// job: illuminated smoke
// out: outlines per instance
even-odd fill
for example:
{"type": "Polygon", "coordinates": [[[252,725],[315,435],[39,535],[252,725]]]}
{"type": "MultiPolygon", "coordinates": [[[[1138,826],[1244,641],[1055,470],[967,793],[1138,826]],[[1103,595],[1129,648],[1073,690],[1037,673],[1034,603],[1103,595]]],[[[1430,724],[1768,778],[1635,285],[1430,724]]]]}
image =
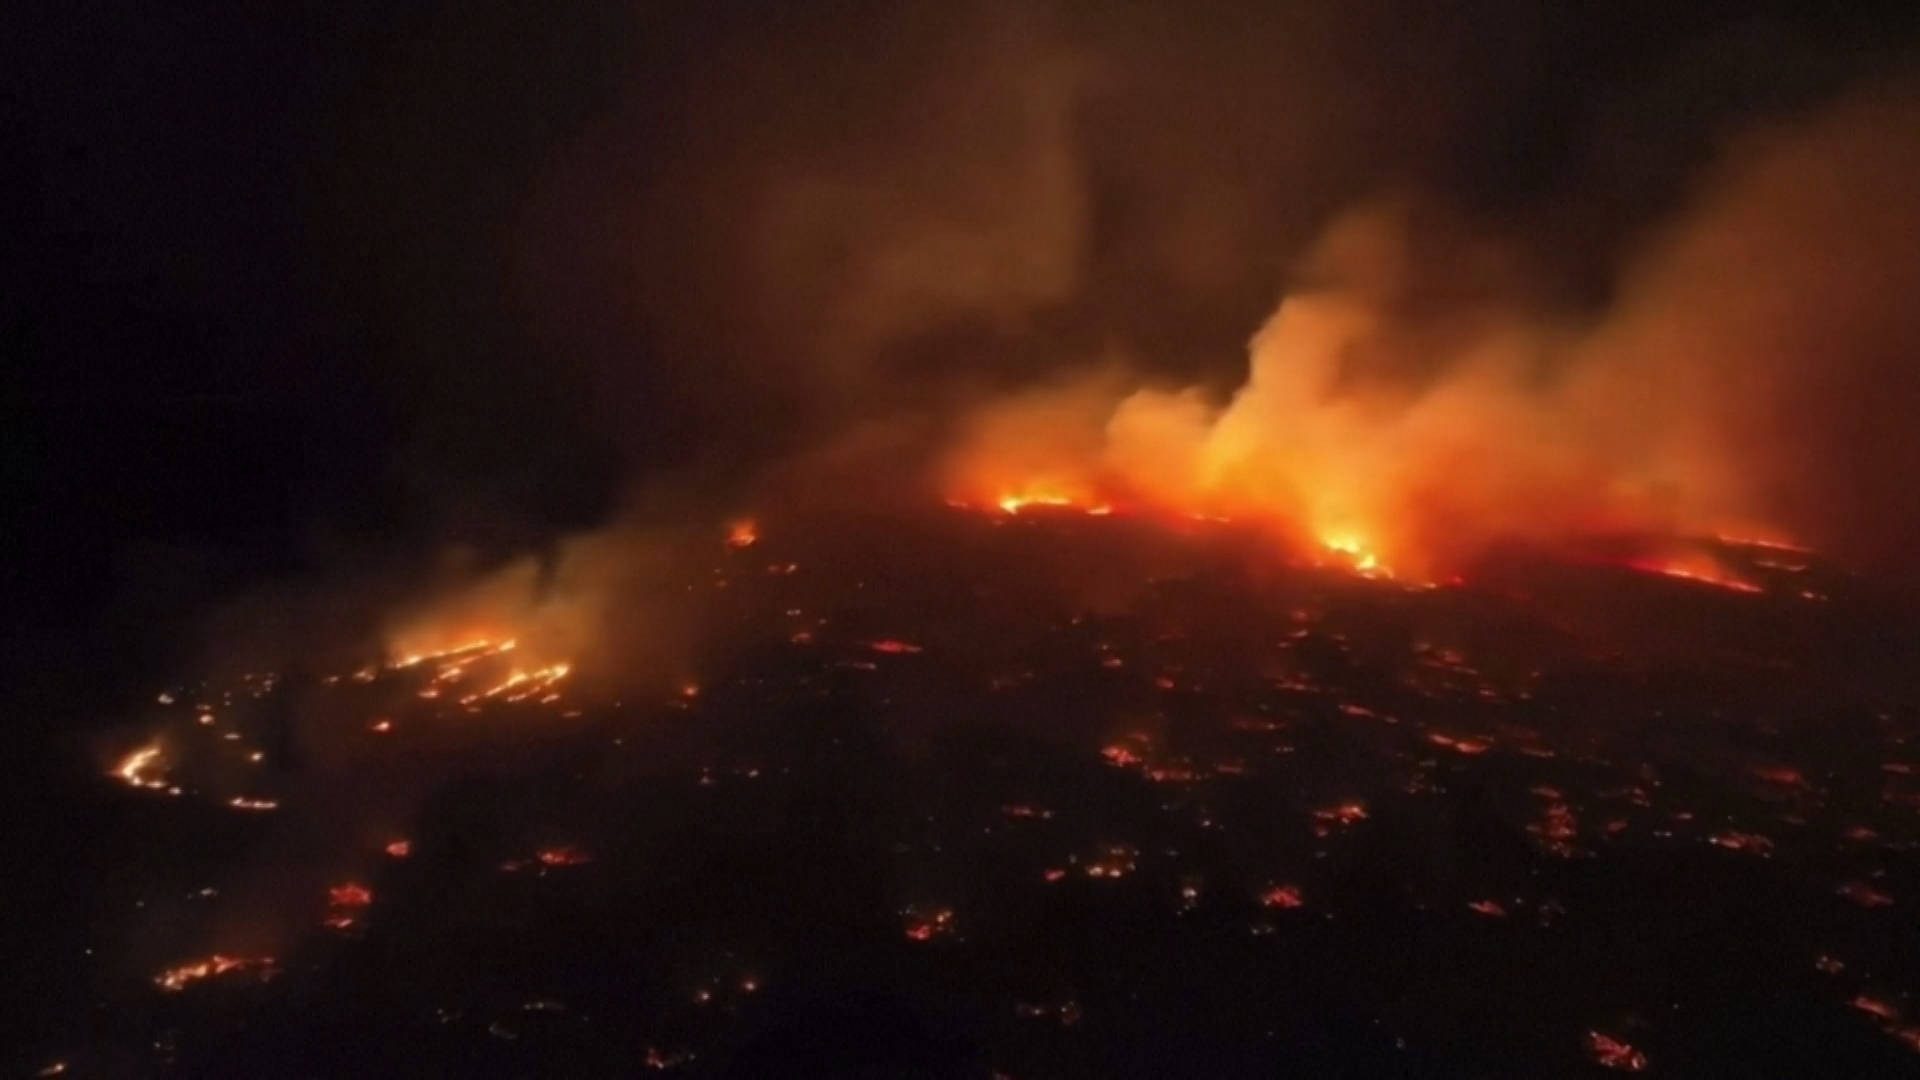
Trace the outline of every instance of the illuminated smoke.
{"type": "MultiPolygon", "coordinates": [[[[1616,301],[1598,316],[1559,309],[1530,297],[1526,253],[1472,235],[1418,200],[1390,200],[1354,209],[1331,224],[1298,269],[1295,285],[1252,339],[1246,381],[1224,401],[1199,388],[1116,390],[1112,372],[999,401],[974,416],[945,479],[957,501],[1121,502],[1266,522],[1299,543],[1420,577],[1453,569],[1494,543],[1628,533],[1792,532],[1845,543],[1891,480],[1888,457],[1911,461],[1914,443],[1887,430],[1876,392],[1913,381],[1891,362],[1920,344],[1902,312],[1920,277],[1894,248],[1920,225],[1920,206],[1899,187],[1920,156],[1911,100],[1869,97],[1755,136],[1713,170],[1693,207],[1624,267],[1616,301]],[[1829,475],[1834,456],[1860,458],[1861,469],[1829,475]]],[[[1712,579],[1712,566],[1681,571],[1712,579]]],[[[1881,519],[1906,512],[1877,506],[1881,519]]]]}

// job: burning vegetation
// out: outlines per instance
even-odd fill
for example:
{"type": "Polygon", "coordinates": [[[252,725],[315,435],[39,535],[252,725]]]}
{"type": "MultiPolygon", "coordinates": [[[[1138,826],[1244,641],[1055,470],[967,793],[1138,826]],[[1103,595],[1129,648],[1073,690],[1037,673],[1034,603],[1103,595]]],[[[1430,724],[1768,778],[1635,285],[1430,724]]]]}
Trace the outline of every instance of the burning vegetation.
{"type": "MultiPolygon", "coordinates": [[[[331,950],[461,948],[467,918],[561,944],[574,919],[659,903],[710,929],[685,942],[687,974],[666,973],[648,1028],[665,1069],[727,1053],[726,1017],[755,1015],[764,979],[790,984],[805,955],[754,938],[757,924],[838,925],[858,957],[887,940],[938,967],[1018,944],[1025,919],[1050,919],[1076,952],[1070,986],[1043,996],[1009,983],[1006,1016],[1080,1054],[1141,1019],[1085,965],[1166,935],[1241,987],[1267,986],[1256,954],[1285,968],[1347,956],[1343,934],[1420,932],[1468,955],[1536,938],[1544,951],[1512,975],[1512,1010],[1539,1009],[1528,988],[1563,976],[1554,943],[1580,941],[1638,902],[1592,884],[1585,867],[1605,867],[1658,894],[1676,858],[1777,903],[1818,874],[1823,920],[1877,920],[1897,904],[1913,833],[1905,784],[1918,728],[1911,714],[1879,704],[1861,714],[1879,749],[1860,761],[1792,733],[1793,709],[1862,692],[1858,669],[1768,659],[1767,625],[1806,618],[1805,601],[1788,589],[1708,590],[1668,574],[1635,575],[1639,592],[1616,587],[1627,567],[1612,559],[1521,560],[1432,588],[1343,560],[1291,560],[1244,523],[1022,506],[1017,512],[935,507],[936,538],[900,546],[895,522],[838,558],[790,546],[806,526],[760,526],[754,560],[796,570],[748,573],[728,539],[706,542],[723,575],[692,569],[686,581],[754,638],[730,659],[593,697],[567,660],[531,661],[524,634],[453,635],[335,675],[171,687],[142,739],[122,742],[101,783],[156,812],[251,809],[237,824],[262,836],[340,821],[337,843],[313,861],[357,869],[312,884],[303,901],[331,950]],[[492,775],[531,774],[533,787],[369,808],[372,824],[345,824],[325,794],[332,786],[417,784],[425,762],[465,758],[492,775]],[[1124,608],[1103,610],[1049,579],[1051,550],[1141,582],[1124,608]],[[934,616],[907,568],[925,558],[957,567],[980,597],[1046,597],[1039,609],[1000,599],[934,616]],[[1672,694],[1649,686],[1676,665],[1709,692],[1677,729],[1672,694]],[[750,875],[767,866],[724,912],[686,874],[750,875]],[[1729,604],[1752,620],[1744,638],[1707,619],[1694,640],[1674,631],[1729,604]],[[319,738],[340,742],[320,775],[300,751],[319,738]],[[925,721],[936,707],[992,717],[986,724],[925,721]],[[419,905],[459,894],[444,930],[419,905]],[[276,729],[295,691],[306,728],[276,729]],[[1383,866],[1397,876],[1389,895],[1364,891],[1383,866]],[[1596,593],[1630,598],[1626,612],[1591,606],[1596,593]]],[[[499,1043],[559,1037],[597,991],[544,985],[530,972],[511,1009],[459,985],[420,991],[432,1027],[499,1043]]],[[[1623,1037],[1586,1026],[1608,1011],[1596,1000],[1551,1013],[1560,1047],[1616,1070],[1687,1058],[1671,1024],[1623,1037]]],[[[269,959],[224,953],[154,975],[157,990],[309,980],[269,959]]],[[[1847,611],[1848,586],[1811,551],[1780,572],[1773,547],[1708,541],[1729,573],[1819,583],[1847,611]]],[[[1818,944],[1779,959],[1796,971],[1820,955],[1825,1009],[1894,1000],[1818,944]]],[[[1672,909],[1678,922],[1755,966],[1751,942],[1712,928],[1738,893],[1710,891],[1672,909]]],[[[182,920],[250,919],[243,880],[195,890],[182,920]]],[[[1452,1039],[1418,1003],[1379,1013],[1409,1048],[1452,1039]]],[[[1904,1053],[1905,1009],[1874,1013],[1876,1045],[1904,1053]]],[[[1334,980],[1402,977],[1397,953],[1334,980]]],[[[280,953],[311,953],[297,928],[280,953]]]]}
{"type": "MultiPolygon", "coordinates": [[[[936,25],[878,19],[874,40],[773,20],[763,32],[831,50],[752,49],[661,81],[662,99],[710,101],[720,128],[645,107],[663,153],[562,152],[453,199],[391,206],[490,205],[528,191],[525,218],[478,234],[528,264],[421,274],[411,261],[369,276],[392,282],[516,281],[539,325],[482,323],[489,352],[442,343],[446,315],[513,306],[442,296],[426,355],[489,357],[535,341],[584,373],[560,411],[591,412],[611,442],[675,464],[563,516],[584,532],[496,519],[491,495],[418,487],[462,542],[391,575],[278,613],[347,615],[285,636],[233,631],[204,670],[128,693],[118,733],[100,736],[61,796],[94,878],[55,944],[72,1011],[41,1047],[62,1072],[96,1046],[108,1075],[772,1074],[845,1061],[819,1049],[845,1028],[876,1074],[1267,1075],[1278,1062],[1331,1074],[1890,1074],[1915,1068],[1920,961],[1905,920],[1920,887],[1920,601],[1886,567],[1911,532],[1911,87],[1863,85],[1754,130],[1646,139],[1641,114],[1713,110],[1525,98],[1547,110],[1472,127],[1464,162],[1418,161],[1456,96],[1500,99],[1506,69],[1551,67],[1473,51],[1472,61],[1370,86],[1380,10],[1288,20],[1283,33],[1208,44],[1212,17],[1116,15],[1083,49],[1012,4],[1002,15],[936,25]],[[1723,147],[1690,184],[1556,192],[1558,171],[1595,151],[1569,134],[1524,171],[1487,150],[1564,112],[1616,118],[1594,145],[1723,147]],[[1346,95],[1310,83],[1249,97],[1228,84],[1188,100],[1198,70],[1359,68],[1346,95]],[[1453,206],[1406,178],[1527,172],[1526,206],[1453,206]],[[1313,216],[1263,223],[1258,251],[1230,243],[1255,205],[1296,187],[1313,216]],[[1323,20],[1356,28],[1310,56],[1285,43],[1323,20]],[[1376,125],[1407,151],[1349,145],[1339,129],[1376,125]],[[1301,145],[1261,151],[1242,127],[1253,116],[1301,145]],[[1324,141],[1340,160],[1318,181],[1293,162],[1324,141]],[[666,400],[710,446],[631,404],[666,400]]],[[[537,479],[590,454],[524,455],[488,444],[473,465],[537,479]]],[[[605,136],[598,118],[527,127],[605,136]]],[[[436,174],[401,162],[339,174],[436,174]]]]}

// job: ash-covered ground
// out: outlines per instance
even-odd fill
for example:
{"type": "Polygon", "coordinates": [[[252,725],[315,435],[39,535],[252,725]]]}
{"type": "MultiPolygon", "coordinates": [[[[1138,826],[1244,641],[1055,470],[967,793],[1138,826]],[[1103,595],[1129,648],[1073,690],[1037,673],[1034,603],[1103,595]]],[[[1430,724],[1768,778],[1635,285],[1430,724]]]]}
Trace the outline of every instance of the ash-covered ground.
{"type": "Polygon", "coordinates": [[[70,920],[48,939],[82,947],[34,968],[37,1028],[17,1067],[82,1075],[735,1075],[971,1076],[1572,1075],[1630,1069],[1673,1075],[1892,1075],[1920,1071],[1920,724],[1915,603],[1800,551],[1728,542],[1704,545],[1747,589],[1646,572],[1614,558],[1508,553],[1449,583],[1419,586],[1284,560],[1234,525],[1031,508],[840,524],[830,545],[776,521],[727,545],[683,584],[727,642],[679,685],[599,695],[584,671],[522,672],[497,640],[423,660],[144,688],[102,770],[67,780],[54,830],[75,838],[70,920]]]}

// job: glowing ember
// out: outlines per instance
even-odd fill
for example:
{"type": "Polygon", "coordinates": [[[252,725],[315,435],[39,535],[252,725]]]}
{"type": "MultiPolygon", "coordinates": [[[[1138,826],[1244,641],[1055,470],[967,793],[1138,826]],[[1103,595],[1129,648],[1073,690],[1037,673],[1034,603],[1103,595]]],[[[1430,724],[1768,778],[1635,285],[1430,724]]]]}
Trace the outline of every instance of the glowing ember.
{"type": "Polygon", "coordinates": [[[1798,769],[1781,765],[1758,765],[1749,770],[1754,776],[1769,783],[1794,787],[1801,787],[1806,785],[1804,776],[1798,769]]]}
{"type": "Polygon", "coordinates": [[[399,839],[390,842],[384,847],[384,851],[387,856],[397,859],[404,859],[409,857],[411,853],[411,845],[409,840],[399,839]]]}
{"type": "Polygon", "coordinates": [[[1367,819],[1368,814],[1365,802],[1351,800],[1331,807],[1316,810],[1313,815],[1316,820],[1324,825],[1350,826],[1367,819]]]}
{"type": "Polygon", "coordinates": [[[1470,902],[1467,905],[1469,909],[1484,916],[1496,918],[1503,918],[1507,916],[1507,912],[1503,905],[1492,899],[1483,899],[1470,902]]]}
{"type": "Polygon", "coordinates": [[[947,498],[946,504],[957,509],[975,511],[992,509],[1009,516],[1017,515],[1028,509],[1042,509],[1072,511],[1092,516],[1109,516],[1116,510],[1112,504],[1068,492],[1066,488],[1036,481],[1010,490],[1004,490],[982,503],[963,498],[947,498]]]}
{"type": "Polygon", "coordinates": [[[1854,1008],[1874,1016],[1884,1021],[1896,1021],[1899,1017],[1899,1011],[1894,1005],[1882,1000],[1863,994],[1857,996],[1850,1002],[1854,1008]]]}
{"type": "Polygon", "coordinates": [[[1577,818],[1568,804],[1556,798],[1548,797],[1539,820],[1528,825],[1527,830],[1534,839],[1537,846],[1548,853],[1565,858],[1570,858],[1580,853],[1575,844],[1578,833],[1577,818]]]}
{"type": "Polygon", "coordinates": [[[569,675],[571,670],[570,665],[562,663],[528,672],[514,670],[503,682],[487,690],[464,696],[460,702],[465,705],[473,705],[484,701],[497,699],[511,703],[523,701],[537,695],[544,697],[559,681],[569,675]]]}
{"type": "Polygon", "coordinates": [[[234,809],[257,812],[264,812],[276,810],[279,805],[278,801],[270,798],[257,798],[241,796],[236,796],[228,800],[228,805],[234,809]]]}
{"type": "Polygon", "coordinates": [[[1764,856],[1770,855],[1774,846],[1771,839],[1761,834],[1731,831],[1712,836],[1711,842],[1726,849],[1764,856]]]}
{"type": "Polygon", "coordinates": [[[579,848],[567,845],[540,850],[535,857],[543,867],[562,867],[583,865],[593,861],[591,854],[579,848]]]}
{"type": "Polygon", "coordinates": [[[927,912],[914,908],[909,908],[903,914],[905,936],[912,941],[923,942],[952,934],[954,930],[954,913],[949,909],[937,909],[927,912]]]}
{"type": "Polygon", "coordinates": [[[154,977],[153,982],[163,990],[177,992],[198,981],[233,973],[252,973],[264,979],[277,973],[274,957],[243,958],[215,954],[200,962],[183,965],[163,971],[154,977]]]}
{"type": "Polygon", "coordinates": [[[1027,506],[1051,506],[1064,507],[1073,505],[1073,501],[1067,497],[1055,495],[1028,495],[1024,496],[1004,496],[995,503],[1007,514],[1015,514],[1027,506]]]}
{"type": "Polygon", "coordinates": [[[1589,1031],[1588,1036],[1588,1050],[1594,1061],[1602,1066],[1623,1071],[1643,1071],[1649,1066],[1646,1055],[1627,1043],[1596,1031],[1589,1031]]]}
{"type": "Polygon", "coordinates": [[[1637,560],[1627,564],[1632,569],[1745,593],[1760,593],[1764,591],[1761,587],[1730,573],[1709,558],[1663,561],[1637,560]]]}
{"type": "Polygon", "coordinates": [[[1805,555],[1813,554],[1812,549],[1782,540],[1732,536],[1719,534],[1713,538],[1721,543],[1729,546],[1754,548],[1805,555]]]}
{"type": "Polygon", "coordinates": [[[1896,902],[1892,896],[1863,881],[1853,880],[1845,883],[1837,889],[1837,894],[1862,907],[1871,908],[1890,906],[1896,902]]]}
{"type": "Polygon", "coordinates": [[[874,651],[882,654],[895,655],[918,654],[923,652],[923,648],[916,644],[894,639],[883,639],[868,643],[868,647],[874,651]]]}
{"type": "Polygon", "coordinates": [[[1351,534],[1339,534],[1321,537],[1321,543],[1326,550],[1340,556],[1351,569],[1365,576],[1392,577],[1392,573],[1381,565],[1378,556],[1359,539],[1351,534]]]}
{"type": "Polygon", "coordinates": [[[728,548],[743,549],[754,545],[759,539],[756,523],[748,518],[730,524],[726,542],[728,548]]]}
{"type": "Polygon", "coordinates": [[[1089,877],[1100,879],[1117,879],[1133,872],[1137,867],[1138,851],[1126,845],[1108,845],[1096,856],[1083,864],[1083,871],[1089,877]]]}
{"type": "Polygon", "coordinates": [[[166,791],[170,786],[165,777],[163,769],[162,750],[158,744],[153,744],[132,752],[122,759],[109,773],[133,787],[166,791]]]}
{"type": "Polygon", "coordinates": [[[327,927],[337,931],[347,931],[357,928],[365,909],[372,905],[373,895],[370,889],[357,883],[351,882],[337,886],[330,887],[328,891],[328,912],[322,923],[327,927]]]}
{"type": "Polygon", "coordinates": [[[1291,884],[1273,885],[1260,896],[1260,901],[1263,906],[1270,908],[1284,910],[1298,909],[1304,906],[1303,893],[1299,886],[1291,884]]]}
{"type": "Polygon", "coordinates": [[[1482,754],[1491,749],[1492,743],[1483,739],[1468,737],[1458,738],[1438,732],[1428,732],[1427,739],[1430,743],[1451,749],[1460,754],[1471,756],[1482,754]]]}
{"type": "Polygon", "coordinates": [[[647,1068],[661,1071],[677,1068],[695,1059],[691,1051],[662,1051],[654,1047],[649,1046],[646,1051],[644,1062],[647,1068]]]}
{"type": "Polygon", "coordinates": [[[436,650],[410,653],[390,662],[388,666],[395,670],[410,668],[429,661],[450,661],[440,671],[445,674],[449,666],[456,669],[479,658],[513,650],[518,643],[511,638],[496,642],[485,638],[472,640],[453,646],[436,650]]]}

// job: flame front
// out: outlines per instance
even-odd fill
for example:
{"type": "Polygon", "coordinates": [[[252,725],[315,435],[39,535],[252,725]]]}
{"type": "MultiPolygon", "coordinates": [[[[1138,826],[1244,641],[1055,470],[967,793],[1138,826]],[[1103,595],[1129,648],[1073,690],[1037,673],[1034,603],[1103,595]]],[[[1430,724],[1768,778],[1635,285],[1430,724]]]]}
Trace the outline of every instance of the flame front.
{"type": "Polygon", "coordinates": [[[1712,385],[1667,385],[1677,378],[1630,348],[1639,325],[1580,327],[1511,299],[1507,281],[1423,279],[1454,267],[1430,267],[1406,214],[1370,207],[1333,224],[1300,269],[1311,285],[1288,294],[1252,340],[1245,382],[1226,400],[1198,387],[1170,391],[1110,370],[993,402],[966,419],[942,480],[949,502],[1017,514],[1034,507],[1135,510],[1198,519],[1227,519],[1276,534],[1295,554],[1369,575],[1431,581],[1453,575],[1500,543],[1559,544],[1610,535],[1758,535],[1790,552],[1765,521],[1758,477],[1741,468],[1712,385]],[[1446,305],[1412,302],[1428,284],[1461,300],[1446,305]]]}

